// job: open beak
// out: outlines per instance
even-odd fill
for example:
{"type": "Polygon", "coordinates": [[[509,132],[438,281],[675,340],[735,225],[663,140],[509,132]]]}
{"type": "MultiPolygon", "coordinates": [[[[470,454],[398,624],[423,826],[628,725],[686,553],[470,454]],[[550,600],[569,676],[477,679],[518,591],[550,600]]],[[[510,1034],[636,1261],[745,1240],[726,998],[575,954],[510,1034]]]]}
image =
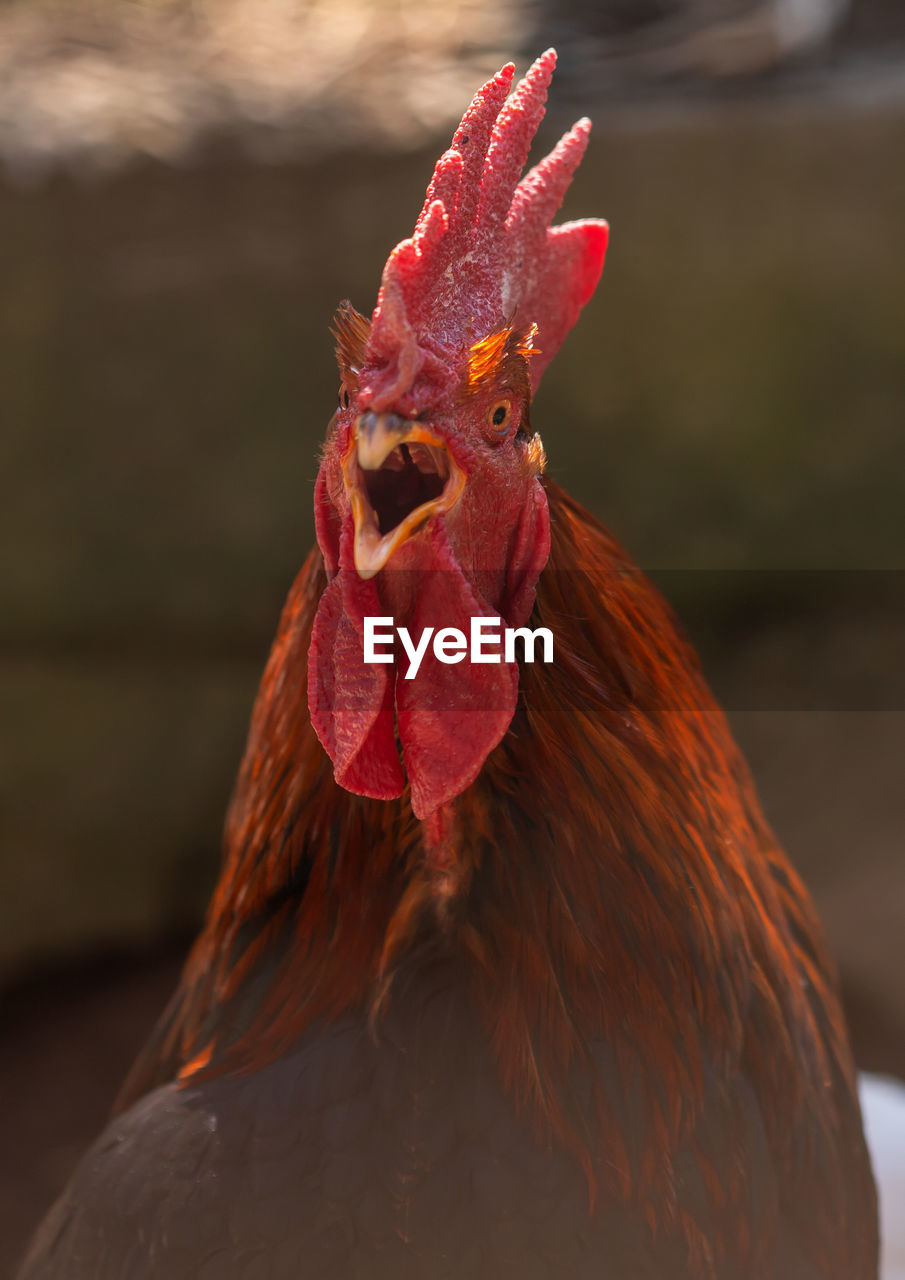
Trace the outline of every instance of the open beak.
{"type": "Polygon", "coordinates": [[[350,449],[341,467],[354,521],[354,564],[360,577],[367,579],[379,572],[397,549],[432,516],[450,510],[462,493],[466,478],[449,453],[443,441],[419,422],[388,413],[364,412],[355,420],[350,449]]]}

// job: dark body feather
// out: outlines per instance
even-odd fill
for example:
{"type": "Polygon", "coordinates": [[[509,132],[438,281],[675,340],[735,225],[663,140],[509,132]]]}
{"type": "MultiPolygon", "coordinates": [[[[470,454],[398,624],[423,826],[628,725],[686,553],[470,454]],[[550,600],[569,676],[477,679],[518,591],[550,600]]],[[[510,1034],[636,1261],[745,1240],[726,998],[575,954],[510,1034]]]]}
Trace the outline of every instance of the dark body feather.
{"type": "Polygon", "coordinates": [[[88,1155],[37,1237],[21,1278],[242,1277],[591,1277],[620,1280],[875,1280],[877,1260],[875,1197],[834,976],[810,902],[764,821],[743,762],[666,605],[605,531],[548,482],[554,541],[532,619],[555,632],[554,665],[522,665],[520,704],[507,737],[428,839],[406,801],[366,801],[339,789],[307,719],[305,668],[313,611],[325,580],[315,554],[292,590],[260,693],[227,827],[224,871],[178,992],[125,1086],[118,1116],[88,1155]]]}

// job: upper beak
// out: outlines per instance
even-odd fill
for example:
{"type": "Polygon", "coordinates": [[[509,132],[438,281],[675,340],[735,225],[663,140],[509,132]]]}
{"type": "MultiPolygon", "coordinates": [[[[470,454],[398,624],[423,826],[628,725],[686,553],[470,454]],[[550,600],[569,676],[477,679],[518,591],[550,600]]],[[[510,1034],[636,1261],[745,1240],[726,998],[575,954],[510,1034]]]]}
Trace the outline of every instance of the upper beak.
{"type": "Polygon", "coordinates": [[[361,578],[373,577],[399,548],[431,516],[448,511],[460,498],[466,477],[450,455],[443,440],[419,422],[393,414],[369,412],[361,413],[354,423],[350,447],[341,467],[354,521],[354,564],[361,578]]]}

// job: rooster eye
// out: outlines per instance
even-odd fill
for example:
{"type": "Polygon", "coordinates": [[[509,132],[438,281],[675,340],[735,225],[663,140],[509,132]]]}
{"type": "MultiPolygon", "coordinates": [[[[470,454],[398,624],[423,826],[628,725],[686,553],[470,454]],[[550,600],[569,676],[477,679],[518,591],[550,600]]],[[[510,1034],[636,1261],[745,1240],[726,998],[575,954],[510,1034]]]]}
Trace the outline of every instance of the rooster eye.
{"type": "Polygon", "coordinates": [[[339,391],[339,407],[343,410],[348,410],[350,403],[350,399],[348,390],[345,383],[341,383],[339,391]]]}
{"type": "Polygon", "coordinates": [[[502,400],[492,407],[488,415],[488,423],[494,431],[501,434],[507,430],[509,425],[511,414],[511,404],[509,400],[502,400]]]}

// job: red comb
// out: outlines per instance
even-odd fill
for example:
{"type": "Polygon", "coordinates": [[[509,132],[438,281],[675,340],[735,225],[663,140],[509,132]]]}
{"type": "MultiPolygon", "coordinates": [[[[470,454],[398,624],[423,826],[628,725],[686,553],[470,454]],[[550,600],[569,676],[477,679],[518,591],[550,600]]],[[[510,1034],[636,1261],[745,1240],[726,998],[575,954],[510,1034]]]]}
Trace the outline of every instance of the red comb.
{"type": "Polygon", "coordinates": [[[413,236],[397,245],[385,265],[361,382],[360,403],[379,410],[395,406],[405,397],[405,410],[420,412],[438,398],[472,343],[511,322],[520,325],[537,324],[539,354],[531,360],[534,387],[595,288],[602,269],[608,231],[606,223],[595,219],[550,227],[586,147],[591,122],[582,119],[535,168],[519,180],[540,121],[557,56],[551,48],[536,61],[507,102],[515,68],[510,63],[479,90],[455,134],[450,149],[438,160],[413,236]]]}

